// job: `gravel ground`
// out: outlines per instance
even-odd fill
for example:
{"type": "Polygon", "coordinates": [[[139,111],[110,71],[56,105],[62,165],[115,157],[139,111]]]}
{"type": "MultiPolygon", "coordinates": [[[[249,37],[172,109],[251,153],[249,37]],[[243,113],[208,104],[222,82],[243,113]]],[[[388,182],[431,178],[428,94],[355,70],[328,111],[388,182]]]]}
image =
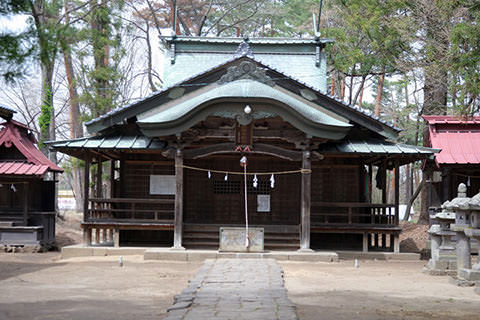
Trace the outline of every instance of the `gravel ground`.
{"type": "Polygon", "coordinates": [[[449,277],[436,277],[421,273],[425,262],[419,261],[359,261],[359,268],[354,268],[353,261],[342,261],[336,264],[283,262],[280,263],[285,272],[286,286],[291,301],[296,304],[299,317],[304,320],[318,320],[325,319],[332,320],[355,319],[373,320],[378,319],[439,319],[443,320],[458,319],[463,319],[467,320],[480,319],[480,295],[475,294],[473,287],[457,287],[449,282],[449,277]]]}
{"type": "MultiPolygon", "coordinates": [[[[188,284],[202,264],[197,262],[143,261],[142,256],[125,256],[123,268],[119,266],[119,257],[90,257],[59,260],[59,253],[51,252],[40,254],[18,253],[0,253],[0,319],[71,319],[75,320],[104,319],[126,320],[135,319],[164,319],[167,308],[172,305],[174,295],[180,293],[188,284]]],[[[352,260],[336,263],[279,262],[284,271],[289,300],[296,304],[299,318],[304,320],[325,319],[331,320],[350,319],[479,319],[480,309],[480,298],[471,287],[457,287],[449,283],[448,277],[436,277],[421,273],[424,262],[420,261],[360,261],[360,268],[354,268],[352,260]]]]}

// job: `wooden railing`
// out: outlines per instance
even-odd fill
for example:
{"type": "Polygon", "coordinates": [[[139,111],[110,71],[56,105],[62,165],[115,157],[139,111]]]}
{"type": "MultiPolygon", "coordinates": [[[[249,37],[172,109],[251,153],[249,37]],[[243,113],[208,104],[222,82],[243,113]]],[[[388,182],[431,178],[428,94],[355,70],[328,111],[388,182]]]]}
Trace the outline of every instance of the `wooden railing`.
{"type": "Polygon", "coordinates": [[[108,199],[98,198],[89,199],[90,204],[85,221],[89,222],[93,221],[98,222],[139,222],[141,221],[156,222],[174,221],[174,199],[149,199],[127,198],[112,198],[108,199]]]}
{"type": "Polygon", "coordinates": [[[395,212],[395,205],[391,204],[352,203],[350,202],[311,202],[311,221],[312,225],[321,224],[351,224],[390,225],[398,225],[398,212],[395,212]]]}

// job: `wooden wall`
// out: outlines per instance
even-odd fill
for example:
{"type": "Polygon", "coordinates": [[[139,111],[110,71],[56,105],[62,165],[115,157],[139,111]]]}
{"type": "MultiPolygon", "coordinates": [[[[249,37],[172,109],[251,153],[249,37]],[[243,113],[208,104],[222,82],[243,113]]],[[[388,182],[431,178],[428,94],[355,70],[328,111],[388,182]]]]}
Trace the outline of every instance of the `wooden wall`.
{"type": "MultiPolygon", "coordinates": [[[[213,173],[209,180],[206,172],[186,169],[185,176],[184,207],[184,222],[189,223],[207,223],[240,224],[245,223],[244,208],[244,192],[243,175],[229,175],[226,182],[224,174],[213,173]]],[[[257,189],[253,188],[253,176],[248,176],[248,201],[249,223],[253,225],[274,224],[289,224],[298,225],[300,214],[300,173],[282,175],[275,175],[275,185],[273,189],[270,188],[270,175],[257,176],[260,185],[257,189]],[[270,194],[271,212],[257,212],[257,194],[270,194]]],[[[293,170],[298,170],[301,166],[300,162],[293,162],[269,157],[255,156],[251,155],[248,159],[248,172],[271,172],[293,170]]],[[[236,156],[225,156],[185,162],[191,166],[226,171],[239,172],[243,170],[239,162],[241,155],[236,156]]]]}

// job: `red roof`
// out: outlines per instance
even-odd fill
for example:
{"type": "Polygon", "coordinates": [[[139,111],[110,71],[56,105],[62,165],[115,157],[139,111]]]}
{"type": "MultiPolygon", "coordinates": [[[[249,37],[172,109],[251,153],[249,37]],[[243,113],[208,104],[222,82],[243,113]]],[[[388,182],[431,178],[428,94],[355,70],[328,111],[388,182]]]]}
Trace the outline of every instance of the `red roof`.
{"type": "Polygon", "coordinates": [[[43,175],[48,171],[59,172],[63,172],[63,170],[51,161],[35,146],[36,140],[28,127],[16,121],[11,120],[2,124],[3,128],[0,132],[0,146],[3,146],[7,148],[7,155],[2,155],[3,160],[0,160],[0,174],[5,175],[43,175]],[[23,155],[26,159],[16,159],[17,157],[8,158],[9,149],[12,149],[12,154],[16,154],[15,149],[23,155]]]}
{"type": "Polygon", "coordinates": [[[19,162],[6,162],[2,161],[0,164],[0,175],[34,175],[43,176],[49,169],[49,167],[45,165],[38,165],[19,162]]]}
{"type": "Polygon", "coordinates": [[[474,117],[464,118],[448,116],[422,116],[427,121],[429,130],[429,139],[425,144],[433,148],[443,149],[435,156],[437,164],[480,164],[480,117],[474,117]]]}

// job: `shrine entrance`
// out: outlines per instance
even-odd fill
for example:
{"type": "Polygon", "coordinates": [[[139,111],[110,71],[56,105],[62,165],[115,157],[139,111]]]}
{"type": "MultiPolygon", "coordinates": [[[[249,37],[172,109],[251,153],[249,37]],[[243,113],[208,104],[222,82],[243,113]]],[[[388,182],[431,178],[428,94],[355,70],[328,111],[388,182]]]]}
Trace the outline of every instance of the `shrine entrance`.
{"type": "MultiPolygon", "coordinates": [[[[212,156],[207,158],[185,162],[184,195],[184,216],[185,230],[183,240],[185,247],[218,247],[218,231],[220,227],[231,226],[245,227],[244,186],[244,177],[239,163],[242,153],[234,154],[212,156]],[[211,171],[191,169],[187,167],[202,169],[211,171]]],[[[300,172],[301,162],[288,161],[270,156],[255,154],[246,154],[248,160],[247,173],[258,173],[257,175],[247,174],[247,197],[249,226],[256,226],[265,228],[265,247],[275,247],[276,241],[282,239],[284,248],[299,248],[299,231],[301,204],[301,176],[300,172]]]]}

